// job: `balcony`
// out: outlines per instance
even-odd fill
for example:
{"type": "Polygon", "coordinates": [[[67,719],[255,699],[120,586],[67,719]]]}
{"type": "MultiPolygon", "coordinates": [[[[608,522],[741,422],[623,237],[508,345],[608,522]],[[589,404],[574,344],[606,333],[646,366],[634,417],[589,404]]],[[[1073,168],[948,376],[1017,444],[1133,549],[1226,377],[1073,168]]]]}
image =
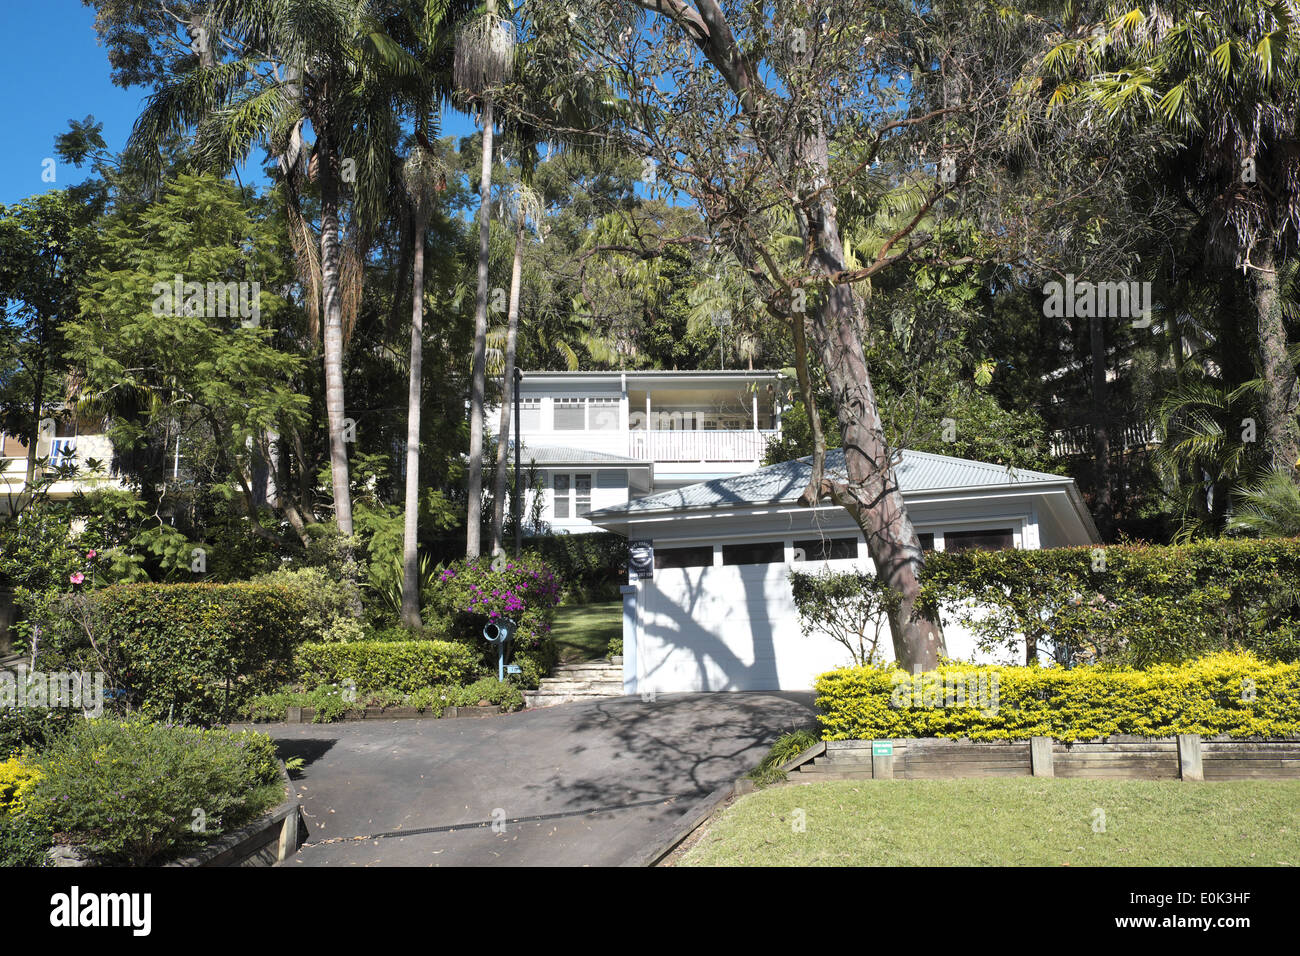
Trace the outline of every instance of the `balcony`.
{"type": "Polygon", "coordinates": [[[778,435],[776,429],[714,430],[679,429],[675,430],[633,430],[629,432],[628,456],[633,458],[658,462],[757,462],[763,457],[768,440],[778,435]]]}

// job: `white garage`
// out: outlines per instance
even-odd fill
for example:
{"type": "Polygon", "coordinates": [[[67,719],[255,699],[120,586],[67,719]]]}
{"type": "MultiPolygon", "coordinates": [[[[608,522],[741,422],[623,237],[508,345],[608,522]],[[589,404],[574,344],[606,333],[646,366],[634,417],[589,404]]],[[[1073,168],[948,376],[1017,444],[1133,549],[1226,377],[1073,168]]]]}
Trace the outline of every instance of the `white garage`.
{"type": "MultiPolygon", "coordinates": [[[[811,474],[810,459],[800,459],[735,477],[696,484],[590,513],[592,523],[626,536],[654,571],[632,579],[624,591],[624,691],[628,694],[737,690],[810,689],[818,673],[849,663],[846,651],[836,641],[803,636],[787,578],[792,568],[872,568],[861,534],[845,510],[830,504],[807,509],[796,503],[811,474]]],[[[896,472],[910,515],[925,549],[1056,547],[1097,543],[1098,533],[1071,478],[918,452],[904,452],[896,472]]],[[[959,627],[944,629],[950,658],[978,661],[972,637],[959,627]]],[[[827,471],[843,471],[842,454],[829,452],[827,471]]],[[[887,625],[880,644],[886,660],[893,657],[887,625]]]]}

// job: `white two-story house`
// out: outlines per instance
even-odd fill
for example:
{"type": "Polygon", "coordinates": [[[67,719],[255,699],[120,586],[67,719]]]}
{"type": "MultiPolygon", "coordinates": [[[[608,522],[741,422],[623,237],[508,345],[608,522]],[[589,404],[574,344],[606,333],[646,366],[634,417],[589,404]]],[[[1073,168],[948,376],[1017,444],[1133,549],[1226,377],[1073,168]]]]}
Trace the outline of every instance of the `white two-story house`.
{"type": "MultiPolygon", "coordinates": [[[[587,518],[589,512],[703,481],[746,473],[760,467],[769,439],[779,435],[783,399],[789,384],[775,371],[614,371],[610,372],[524,372],[520,389],[521,462],[526,483],[535,476],[542,490],[541,518],[555,533],[579,533],[599,530],[587,518]]],[[[526,518],[533,515],[534,492],[530,487],[522,507],[526,518]]],[[[487,427],[494,433],[501,420],[498,408],[487,415],[487,427]]],[[[514,421],[506,446],[513,457],[514,421]]]]}

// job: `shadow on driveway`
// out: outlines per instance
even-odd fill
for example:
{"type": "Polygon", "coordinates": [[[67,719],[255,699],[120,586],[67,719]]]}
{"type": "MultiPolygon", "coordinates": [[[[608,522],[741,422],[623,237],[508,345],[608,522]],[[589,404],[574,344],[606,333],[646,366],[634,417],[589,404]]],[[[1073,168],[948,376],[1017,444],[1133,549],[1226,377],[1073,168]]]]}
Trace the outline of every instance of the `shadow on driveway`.
{"type": "Polygon", "coordinates": [[[492,718],[263,726],[286,757],[302,756],[307,762],[297,782],[311,836],[291,865],[614,865],[651,843],[701,797],[752,769],[780,733],[815,724],[812,692],[663,694],[651,702],[628,698],[579,702],[492,718]]]}

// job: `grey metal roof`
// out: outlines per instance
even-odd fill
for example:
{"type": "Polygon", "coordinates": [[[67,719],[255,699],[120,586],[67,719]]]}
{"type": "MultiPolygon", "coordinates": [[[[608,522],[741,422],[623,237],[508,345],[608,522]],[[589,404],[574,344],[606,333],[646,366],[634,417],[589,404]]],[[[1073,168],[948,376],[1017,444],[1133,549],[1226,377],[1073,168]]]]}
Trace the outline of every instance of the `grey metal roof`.
{"type": "MultiPolygon", "coordinates": [[[[591,512],[588,516],[595,523],[622,516],[693,509],[795,503],[807,484],[811,473],[811,456],[770,466],[742,475],[703,482],[591,512]]],[[[1026,470],[1009,471],[1006,466],[914,451],[904,451],[895,470],[903,494],[1021,485],[1070,484],[1070,477],[1026,470]]],[[[836,449],[827,452],[826,469],[829,476],[845,479],[843,451],[836,449]]]]}
{"type": "MultiPolygon", "coordinates": [[[[535,462],[539,464],[600,464],[623,465],[647,465],[647,461],[610,453],[560,446],[535,446],[525,443],[520,458],[525,462],[535,462]]],[[[509,443],[510,453],[513,458],[514,443],[512,439],[509,443]]]]}

